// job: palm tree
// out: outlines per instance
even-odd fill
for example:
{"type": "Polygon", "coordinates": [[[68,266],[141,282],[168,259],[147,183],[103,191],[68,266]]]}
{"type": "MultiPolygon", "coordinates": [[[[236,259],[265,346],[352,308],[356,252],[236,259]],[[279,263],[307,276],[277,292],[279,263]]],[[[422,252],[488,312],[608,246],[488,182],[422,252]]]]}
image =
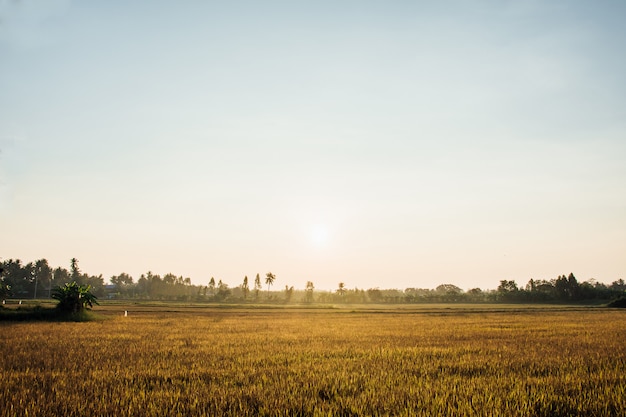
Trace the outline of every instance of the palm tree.
{"type": "Polygon", "coordinates": [[[337,292],[343,297],[343,296],[345,292],[345,284],[342,282],[340,282],[338,286],[338,288],[337,292]]]}
{"type": "Polygon", "coordinates": [[[80,278],[80,270],[78,266],[78,261],[76,258],[72,258],[71,261],[71,279],[76,282],[78,282],[80,278]]]}
{"type": "Polygon", "coordinates": [[[267,274],[266,272],[266,277],[265,282],[268,286],[268,297],[269,295],[270,287],[273,283],[275,279],[275,275],[270,272],[268,272],[267,274]]]}

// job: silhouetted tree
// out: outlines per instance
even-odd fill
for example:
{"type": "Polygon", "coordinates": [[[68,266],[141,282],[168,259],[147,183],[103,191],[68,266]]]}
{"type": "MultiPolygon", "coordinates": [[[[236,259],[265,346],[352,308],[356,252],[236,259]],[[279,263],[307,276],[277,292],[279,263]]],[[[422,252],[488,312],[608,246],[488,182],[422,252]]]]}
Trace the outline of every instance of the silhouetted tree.
{"type": "Polygon", "coordinates": [[[555,280],[554,285],[555,290],[558,298],[562,301],[572,301],[578,299],[579,291],[579,285],[576,279],[571,272],[567,278],[565,275],[560,276],[555,280]]]}
{"type": "Polygon", "coordinates": [[[99,276],[83,274],[81,278],[82,285],[90,286],[91,290],[90,290],[95,296],[102,297],[104,294],[104,279],[101,273],[99,276]]]}
{"type": "Polygon", "coordinates": [[[261,290],[261,281],[260,276],[257,272],[254,283],[255,296],[255,299],[258,299],[260,290],[261,290]]]}
{"type": "Polygon", "coordinates": [[[71,280],[78,283],[80,280],[81,275],[80,270],[78,266],[78,261],[75,257],[71,259],[71,264],[70,268],[71,272],[71,277],[70,275],[71,280]]]}
{"type": "Polygon", "coordinates": [[[249,292],[249,287],[247,274],[244,278],[242,285],[242,291],[244,300],[246,300],[249,292]]]}
{"type": "Polygon", "coordinates": [[[618,292],[622,292],[626,291],[626,284],[624,280],[625,279],[619,279],[613,282],[612,282],[608,288],[614,291],[618,292]]]}
{"type": "Polygon", "coordinates": [[[467,295],[468,301],[476,302],[483,301],[484,301],[484,295],[483,291],[479,288],[473,288],[467,291],[467,295]]]}
{"type": "Polygon", "coordinates": [[[9,259],[2,262],[1,266],[3,269],[4,281],[5,285],[9,287],[12,296],[21,297],[29,297],[33,295],[32,263],[25,265],[22,264],[21,260],[17,259],[15,260],[9,259]]]}
{"type": "Polygon", "coordinates": [[[141,274],[141,275],[137,282],[136,287],[136,294],[141,298],[145,298],[149,296],[149,288],[150,284],[147,278],[144,274],[141,274]]]}
{"type": "Polygon", "coordinates": [[[0,299],[4,299],[10,296],[11,292],[11,288],[9,284],[6,283],[4,277],[3,278],[4,269],[1,265],[0,267],[0,299]]]}
{"type": "Polygon", "coordinates": [[[272,273],[267,271],[266,276],[265,282],[268,286],[268,298],[271,285],[273,284],[275,279],[275,275],[272,273]]]}
{"type": "Polygon", "coordinates": [[[345,283],[343,282],[339,282],[337,292],[340,296],[342,300],[343,300],[345,293],[346,289],[345,288],[345,283]]]}
{"type": "Polygon", "coordinates": [[[117,287],[115,288],[119,294],[127,296],[129,295],[133,288],[133,278],[129,274],[125,273],[121,273],[121,274],[117,276],[113,276],[108,280],[117,287]]]}
{"type": "Polygon", "coordinates": [[[215,297],[216,301],[222,301],[229,297],[231,293],[230,289],[229,289],[227,284],[222,282],[222,280],[220,279],[217,286],[217,293],[215,297]]]}
{"type": "Polygon", "coordinates": [[[51,286],[52,280],[52,270],[49,265],[47,259],[43,259],[36,261],[33,267],[33,272],[32,270],[35,285],[34,286],[34,291],[33,298],[37,298],[39,295],[43,294],[50,295],[51,286]]]}
{"type": "Polygon", "coordinates": [[[378,303],[382,301],[383,299],[383,295],[380,289],[378,288],[371,288],[366,291],[369,300],[374,303],[378,303]]]}
{"type": "Polygon", "coordinates": [[[313,302],[314,283],[311,281],[307,281],[305,289],[305,302],[309,303],[313,302]]]}
{"type": "Polygon", "coordinates": [[[568,277],[568,289],[569,295],[571,300],[579,300],[580,298],[580,286],[578,282],[573,273],[570,273],[568,277]]]}
{"type": "Polygon", "coordinates": [[[546,301],[555,300],[557,297],[555,288],[553,282],[545,280],[534,280],[532,286],[532,291],[529,298],[533,301],[546,301]]]}
{"type": "Polygon", "coordinates": [[[290,302],[292,298],[294,290],[294,288],[292,285],[290,288],[287,284],[285,287],[285,302],[290,302]]]}
{"type": "Polygon", "coordinates": [[[211,297],[212,297],[215,295],[215,291],[216,285],[214,277],[211,277],[210,281],[208,286],[211,297]]]}
{"type": "Polygon", "coordinates": [[[442,284],[437,286],[435,290],[442,301],[447,302],[454,302],[459,301],[460,297],[463,292],[462,289],[455,285],[451,284],[442,284]]]}
{"type": "Polygon", "coordinates": [[[68,270],[62,267],[58,267],[54,269],[52,279],[52,287],[59,286],[61,286],[71,281],[71,279],[70,274],[68,270]]]}
{"type": "Polygon", "coordinates": [[[499,285],[497,289],[498,297],[499,299],[508,301],[512,301],[516,299],[517,294],[519,290],[515,281],[511,280],[501,280],[499,285]]]}

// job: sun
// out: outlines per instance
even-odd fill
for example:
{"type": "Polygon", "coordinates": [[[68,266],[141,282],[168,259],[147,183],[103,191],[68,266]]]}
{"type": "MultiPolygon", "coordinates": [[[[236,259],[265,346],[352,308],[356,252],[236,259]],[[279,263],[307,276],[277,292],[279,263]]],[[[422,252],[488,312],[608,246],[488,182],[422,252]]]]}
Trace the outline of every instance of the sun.
{"type": "Polygon", "coordinates": [[[310,232],[310,239],[312,244],[316,247],[323,247],[327,245],[329,241],[329,230],[324,224],[318,224],[311,227],[310,232]]]}

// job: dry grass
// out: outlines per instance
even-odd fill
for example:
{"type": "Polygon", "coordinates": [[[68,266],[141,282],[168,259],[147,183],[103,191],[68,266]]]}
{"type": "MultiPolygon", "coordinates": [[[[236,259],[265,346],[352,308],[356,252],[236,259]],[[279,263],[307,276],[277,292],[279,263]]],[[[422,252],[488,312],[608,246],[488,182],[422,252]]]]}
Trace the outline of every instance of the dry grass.
{"type": "Polygon", "coordinates": [[[1,323],[0,416],[30,415],[43,416],[121,416],[280,415],[291,416],[362,415],[425,416],[448,415],[481,416],[609,416],[626,415],[626,317],[623,311],[593,309],[581,310],[478,311],[454,310],[354,312],[342,311],[183,309],[168,312],[147,308],[123,318],[117,310],[110,320],[85,323],[1,323]]]}

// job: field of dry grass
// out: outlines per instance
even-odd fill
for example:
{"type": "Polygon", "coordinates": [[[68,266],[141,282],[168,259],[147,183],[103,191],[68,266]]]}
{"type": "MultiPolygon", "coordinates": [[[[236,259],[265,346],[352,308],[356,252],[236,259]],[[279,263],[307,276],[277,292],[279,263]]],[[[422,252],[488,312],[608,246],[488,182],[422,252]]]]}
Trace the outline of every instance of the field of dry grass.
{"type": "Polygon", "coordinates": [[[0,416],[105,416],[223,415],[346,416],[367,415],[412,416],[462,415],[467,416],[626,416],[626,314],[622,311],[603,309],[516,309],[443,308],[360,311],[347,309],[239,309],[117,305],[96,308],[106,319],[82,323],[42,322],[0,322],[2,334],[0,372],[0,416]]]}

